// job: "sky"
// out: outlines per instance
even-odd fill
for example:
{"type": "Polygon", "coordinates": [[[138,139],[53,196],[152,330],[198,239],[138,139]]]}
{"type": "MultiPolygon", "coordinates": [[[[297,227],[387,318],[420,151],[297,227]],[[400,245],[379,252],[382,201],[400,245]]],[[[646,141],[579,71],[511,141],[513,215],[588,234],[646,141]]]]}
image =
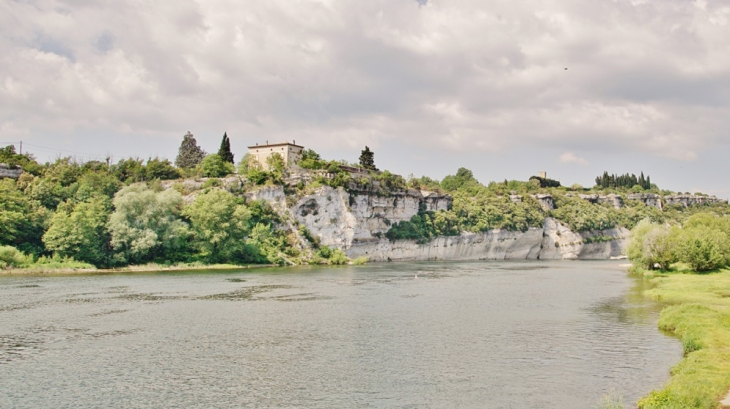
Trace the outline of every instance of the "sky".
{"type": "Polygon", "coordinates": [[[190,131],[207,152],[216,152],[226,131],[237,160],[255,143],[294,141],[328,158],[356,162],[364,145],[372,148],[377,166],[399,174],[442,178],[463,166],[472,170],[479,181],[525,180],[541,171],[567,185],[591,186],[602,172],[648,174],[660,188],[730,196],[730,3],[726,0],[360,0],[178,0],[171,2],[132,0],[4,0],[0,2],[0,145],[22,142],[41,162],[69,155],[80,160],[156,156],[173,160],[184,134],[190,131]]]}

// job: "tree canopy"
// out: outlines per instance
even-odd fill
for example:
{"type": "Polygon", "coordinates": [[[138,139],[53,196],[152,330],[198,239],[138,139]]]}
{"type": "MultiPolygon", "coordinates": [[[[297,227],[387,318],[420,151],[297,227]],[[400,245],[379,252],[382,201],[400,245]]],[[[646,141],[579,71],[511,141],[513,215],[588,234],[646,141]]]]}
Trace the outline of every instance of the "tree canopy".
{"type": "Polygon", "coordinates": [[[365,149],[361,151],[361,154],[359,158],[359,163],[363,168],[374,171],[379,171],[375,165],[374,160],[374,153],[370,150],[368,146],[365,146],[365,149]]]}
{"type": "Polygon", "coordinates": [[[201,162],[206,155],[205,151],[197,145],[197,142],[192,134],[189,131],[185,136],[179,148],[177,157],[175,161],[175,165],[180,168],[194,168],[201,162]]]}
{"type": "Polygon", "coordinates": [[[234,164],[234,154],[231,152],[230,141],[227,135],[227,132],[224,133],[218,153],[222,160],[229,163],[234,164]]]}

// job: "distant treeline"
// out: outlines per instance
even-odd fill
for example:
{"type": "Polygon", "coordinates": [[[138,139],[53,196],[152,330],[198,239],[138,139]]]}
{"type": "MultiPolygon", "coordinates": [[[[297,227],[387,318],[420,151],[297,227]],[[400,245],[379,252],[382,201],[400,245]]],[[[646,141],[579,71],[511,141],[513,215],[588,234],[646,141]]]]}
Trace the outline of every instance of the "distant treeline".
{"type": "Polygon", "coordinates": [[[644,176],[643,171],[638,178],[635,174],[629,174],[627,173],[623,175],[609,174],[605,171],[602,175],[595,178],[596,185],[603,188],[631,188],[637,185],[646,190],[651,189],[651,180],[649,176],[644,176]]]}

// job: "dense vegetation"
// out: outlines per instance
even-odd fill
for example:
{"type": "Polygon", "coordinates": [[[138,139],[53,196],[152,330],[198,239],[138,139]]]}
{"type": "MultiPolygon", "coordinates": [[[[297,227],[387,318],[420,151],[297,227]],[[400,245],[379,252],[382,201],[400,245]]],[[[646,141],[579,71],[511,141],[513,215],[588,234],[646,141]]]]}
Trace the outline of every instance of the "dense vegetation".
{"type": "Polygon", "coordinates": [[[644,176],[643,171],[638,178],[635,174],[623,174],[625,175],[608,174],[608,172],[604,172],[601,176],[595,177],[596,185],[605,188],[632,188],[637,187],[642,190],[648,190],[652,188],[651,184],[651,180],[649,176],[644,176]]]}
{"type": "Polygon", "coordinates": [[[653,223],[648,220],[642,221],[633,231],[628,250],[629,259],[635,264],[647,269],[655,269],[668,270],[673,263],[680,262],[686,263],[693,271],[702,272],[718,269],[730,265],[730,216],[719,216],[715,213],[698,213],[688,218],[682,225],[653,223]]]}
{"type": "MultiPolygon", "coordinates": [[[[181,143],[175,166],[166,159],[123,159],[116,163],[97,161],[78,163],[68,158],[61,158],[52,163],[38,164],[30,154],[18,155],[12,146],[0,149],[0,161],[26,170],[17,181],[9,179],[0,181],[0,244],[17,249],[19,257],[7,257],[6,266],[43,262],[53,259],[85,263],[101,267],[149,263],[295,263],[312,260],[336,264],[343,259],[337,250],[320,250],[319,241],[278,215],[265,204],[243,200],[242,193],[259,185],[283,185],[290,200],[312,192],[319,186],[342,188],[350,192],[387,196],[409,188],[450,194],[454,198],[451,208],[434,212],[422,208],[411,220],[393,224],[385,236],[391,240],[408,239],[422,243],[439,236],[452,236],[465,232],[483,232],[495,229],[525,231],[531,227],[541,227],[546,217],[553,217],[576,231],[602,230],[618,226],[632,228],[642,221],[681,224],[698,211],[710,210],[717,214],[730,214],[726,205],[697,208],[669,207],[663,211],[626,198],[635,189],[634,178],[641,185],[649,182],[642,175],[607,176],[609,188],[600,185],[588,190],[575,185],[569,188],[534,177],[527,181],[479,182],[470,170],[462,168],[440,181],[426,177],[405,179],[386,170],[376,171],[373,152],[365,147],[358,163],[325,160],[311,149],[305,150],[294,168],[304,169],[292,183],[292,168],[278,153],[269,157],[264,166],[246,154],[238,164],[239,177],[225,178],[236,171],[228,137],[224,133],[218,153],[207,155],[189,132],[181,143]],[[608,203],[592,204],[577,196],[587,192],[620,194],[625,205],[619,210],[608,203]],[[300,243],[301,238],[306,239],[311,250],[302,250],[300,243]],[[190,184],[197,177],[207,177],[208,181],[190,184]],[[549,199],[554,202],[554,208],[548,208],[549,199]]],[[[710,239],[692,229],[684,229],[696,233],[697,249],[686,247],[671,253],[675,259],[688,260],[693,251],[714,253],[707,243],[719,243],[724,230],[710,239]]],[[[715,257],[706,262],[711,268],[720,265],[715,257]]],[[[708,268],[694,263],[698,269],[708,268]]]]}

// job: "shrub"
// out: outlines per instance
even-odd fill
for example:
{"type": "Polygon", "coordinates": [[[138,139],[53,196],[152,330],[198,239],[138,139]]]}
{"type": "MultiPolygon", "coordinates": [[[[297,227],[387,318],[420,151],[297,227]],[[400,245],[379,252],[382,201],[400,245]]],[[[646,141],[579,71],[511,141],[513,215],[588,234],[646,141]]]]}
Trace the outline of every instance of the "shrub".
{"type": "Polygon", "coordinates": [[[236,171],[232,163],[226,161],[217,154],[212,154],[205,157],[200,164],[200,168],[203,176],[210,177],[223,177],[236,171]]]}
{"type": "Polygon", "coordinates": [[[32,261],[30,257],[24,254],[15,248],[11,246],[0,246],[0,268],[21,268],[30,265],[32,261]]]}

